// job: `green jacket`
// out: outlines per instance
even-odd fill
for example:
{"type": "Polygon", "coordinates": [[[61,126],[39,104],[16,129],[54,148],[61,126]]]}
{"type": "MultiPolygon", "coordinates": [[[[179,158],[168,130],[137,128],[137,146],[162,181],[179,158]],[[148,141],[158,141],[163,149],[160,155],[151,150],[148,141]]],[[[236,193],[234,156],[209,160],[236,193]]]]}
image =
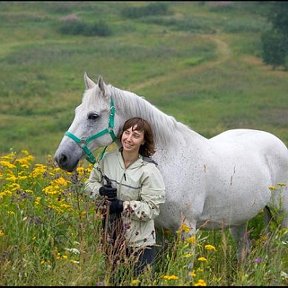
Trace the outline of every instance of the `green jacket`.
{"type": "Polygon", "coordinates": [[[154,219],[160,214],[160,204],[165,202],[165,188],[162,176],[156,165],[152,161],[141,156],[125,170],[125,167],[121,152],[117,151],[106,153],[102,160],[95,164],[89,178],[85,184],[85,192],[92,198],[102,197],[99,194],[99,189],[103,184],[101,173],[105,174],[111,181],[113,187],[117,188],[117,198],[123,201],[123,211],[121,214],[127,245],[131,247],[143,247],[149,245],[154,245],[156,242],[156,236],[154,224],[154,219]],[[101,172],[96,168],[99,167],[101,172]]]}

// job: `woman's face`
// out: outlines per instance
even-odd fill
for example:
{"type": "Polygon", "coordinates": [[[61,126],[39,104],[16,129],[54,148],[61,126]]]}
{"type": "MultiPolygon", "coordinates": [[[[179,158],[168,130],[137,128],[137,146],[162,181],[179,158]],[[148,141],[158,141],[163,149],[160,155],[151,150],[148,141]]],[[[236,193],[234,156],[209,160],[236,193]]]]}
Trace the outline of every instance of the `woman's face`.
{"type": "Polygon", "coordinates": [[[142,144],[144,144],[144,131],[141,131],[137,130],[137,125],[133,126],[135,127],[131,127],[124,131],[123,132],[121,140],[121,143],[124,151],[131,153],[132,152],[136,153],[135,152],[139,153],[139,149],[142,144]]]}

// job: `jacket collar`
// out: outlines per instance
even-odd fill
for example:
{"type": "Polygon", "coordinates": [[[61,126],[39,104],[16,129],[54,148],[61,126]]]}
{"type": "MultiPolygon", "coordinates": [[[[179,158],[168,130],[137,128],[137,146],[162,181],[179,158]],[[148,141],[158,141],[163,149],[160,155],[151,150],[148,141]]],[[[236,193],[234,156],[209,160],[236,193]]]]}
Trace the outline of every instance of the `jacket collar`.
{"type": "Polygon", "coordinates": [[[139,154],[139,158],[134,162],[127,168],[125,168],[124,159],[123,161],[122,152],[123,148],[121,147],[117,152],[118,162],[119,160],[120,165],[123,170],[130,169],[134,169],[139,167],[143,165],[144,163],[142,155],[139,154]]]}

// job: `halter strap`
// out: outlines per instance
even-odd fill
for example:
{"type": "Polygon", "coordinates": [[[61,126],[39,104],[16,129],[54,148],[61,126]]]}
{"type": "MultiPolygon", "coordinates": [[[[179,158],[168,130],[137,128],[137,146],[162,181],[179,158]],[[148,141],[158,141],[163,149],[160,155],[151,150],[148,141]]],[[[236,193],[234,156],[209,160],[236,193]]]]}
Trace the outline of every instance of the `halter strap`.
{"type": "MultiPolygon", "coordinates": [[[[110,105],[110,112],[108,124],[108,128],[106,128],[97,133],[86,138],[85,137],[79,138],[70,132],[68,131],[65,132],[65,135],[69,137],[77,143],[83,150],[87,156],[86,158],[90,163],[95,164],[96,160],[93,154],[90,150],[87,145],[92,141],[106,134],[110,134],[111,137],[113,142],[117,139],[117,138],[113,130],[114,126],[115,108],[114,103],[112,98],[111,96],[110,105]]],[[[99,159],[102,159],[103,156],[107,147],[107,145],[102,152],[99,159]]]]}

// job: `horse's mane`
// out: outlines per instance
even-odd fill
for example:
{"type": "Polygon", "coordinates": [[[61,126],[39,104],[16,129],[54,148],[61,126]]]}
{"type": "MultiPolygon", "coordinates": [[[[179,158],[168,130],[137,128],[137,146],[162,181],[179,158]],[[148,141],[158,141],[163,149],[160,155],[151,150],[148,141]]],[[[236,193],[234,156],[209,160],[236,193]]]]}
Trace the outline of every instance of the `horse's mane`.
{"type": "Polygon", "coordinates": [[[185,140],[186,136],[191,135],[191,133],[196,133],[187,126],[180,122],[176,121],[175,118],[164,113],[157,108],[142,97],[132,92],[120,89],[113,86],[110,83],[107,87],[109,90],[108,94],[109,94],[113,97],[115,106],[122,113],[131,117],[138,116],[142,118],[147,120],[152,126],[155,136],[155,143],[162,143],[165,145],[172,141],[176,141],[178,144],[185,140]]]}

